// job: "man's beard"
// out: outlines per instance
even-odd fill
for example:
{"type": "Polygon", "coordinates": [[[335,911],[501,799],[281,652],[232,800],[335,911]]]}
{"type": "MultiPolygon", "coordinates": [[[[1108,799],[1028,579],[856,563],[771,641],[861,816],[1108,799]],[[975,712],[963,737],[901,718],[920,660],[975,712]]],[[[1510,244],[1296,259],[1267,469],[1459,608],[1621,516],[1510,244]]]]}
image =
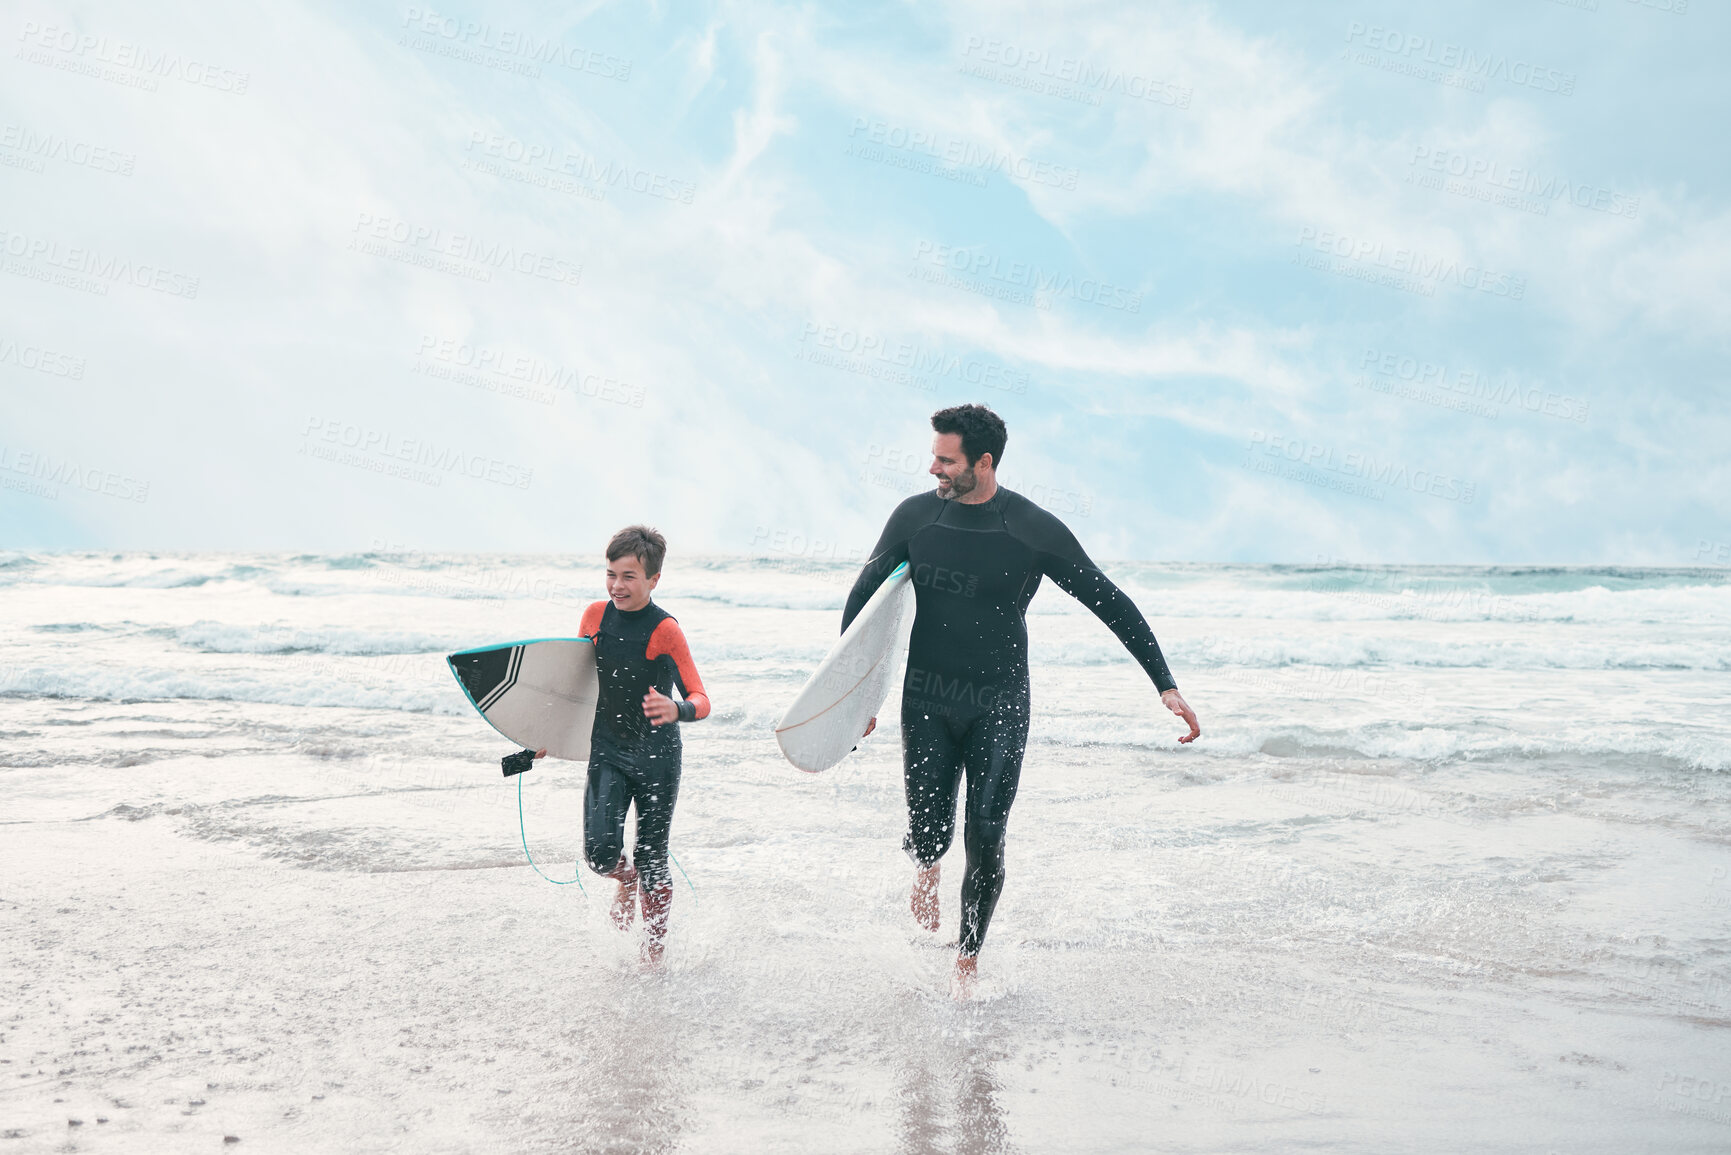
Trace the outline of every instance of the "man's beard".
{"type": "Polygon", "coordinates": [[[976,470],[970,466],[953,479],[949,479],[947,487],[941,483],[937,493],[940,498],[952,499],[964,496],[974,490],[977,486],[976,470]]]}

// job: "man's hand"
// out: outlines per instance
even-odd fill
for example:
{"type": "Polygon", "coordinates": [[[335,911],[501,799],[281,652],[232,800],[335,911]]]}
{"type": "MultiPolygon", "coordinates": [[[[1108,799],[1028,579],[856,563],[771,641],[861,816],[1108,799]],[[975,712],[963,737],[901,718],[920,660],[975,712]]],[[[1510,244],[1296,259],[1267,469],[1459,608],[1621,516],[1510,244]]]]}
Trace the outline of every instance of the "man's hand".
{"type": "Polygon", "coordinates": [[[547,752],[546,748],[542,748],[534,754],[534,758],[537,760],[544,758],[546,756],[547,752]]]}
{"type": "Polygon", "coordinates": [[[643,707],[645,715],[655,726],[678,721],[678,707],[675,702],[652,687],[643,697],[643,707]]]}
{"type": "Polygon", "coordinates": [[[876,722],[876,718],[874,715],[869,721],[864,733],[860,736],[863,738],[870,735],[875,730],[876,722]]]}
{"type": "Polygon", "coordinates": [[[1188,743],[1194,741],[1201,733],[1197,717],[1176,688],[1161,693],[1161,702],[1170,710],[1181,717],[1189,726],[1189,733],[1178,738],[1180,743],[1188,743]]]}

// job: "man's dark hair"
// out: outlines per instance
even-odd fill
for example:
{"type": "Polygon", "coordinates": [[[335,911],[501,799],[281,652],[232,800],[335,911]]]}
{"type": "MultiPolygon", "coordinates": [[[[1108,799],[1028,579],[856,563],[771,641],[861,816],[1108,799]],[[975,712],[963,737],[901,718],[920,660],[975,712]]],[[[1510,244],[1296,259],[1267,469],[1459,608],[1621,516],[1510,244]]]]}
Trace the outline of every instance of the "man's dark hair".
{"type": "Polygon", "coordinates": [[[631,525],[617,532],[607,545],[606,558],[610,563],[626,556],[636,557],[643,565],[646,578],[660,574],[666,551],[666,540],[656,529],[643,525],[631,525]]]}
{"type": "Polygon", "coordinates": [[[967,404],[939,410],[931,416],[931,424],[934,431],[941,434],[952,433],[961,436],[963,452],[971,469],[982,455],[989,452],[993,457],[993,469],[999,468],[1007,440],[1007,429],[1002,419],[985,405],[967,404]]]}

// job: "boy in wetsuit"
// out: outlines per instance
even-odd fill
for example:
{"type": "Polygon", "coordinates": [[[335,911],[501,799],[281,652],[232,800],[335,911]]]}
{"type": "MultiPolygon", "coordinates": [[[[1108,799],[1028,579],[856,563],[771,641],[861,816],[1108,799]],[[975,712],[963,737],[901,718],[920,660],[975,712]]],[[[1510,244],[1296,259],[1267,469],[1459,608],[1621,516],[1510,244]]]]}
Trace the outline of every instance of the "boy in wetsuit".
{"type": "Polygon", "coordinates": [[[677,723],[697,721],[709,715],[711,707],[677,620],[650,600],[667,550],[664,537],[652,528],[635,524],[616,533],[607,546],[606,586],[609,598],[589,605],[582,616],[579,633],[595,645],[599,686],[584,804],[584,855],[590,869],[619,883],[611,912],[615,924],[624,930],[633,924],[640,896],[645,931],[644,958],[652,964],[661,960],[673,887],[668,868],[671,819],[680,782],[682,745],[677,723]],[[636,805],[635,864],[625,854],[624,831],[627,809],[636,805]],[[669,697],[676,686],[683,701],[669,697]]]}

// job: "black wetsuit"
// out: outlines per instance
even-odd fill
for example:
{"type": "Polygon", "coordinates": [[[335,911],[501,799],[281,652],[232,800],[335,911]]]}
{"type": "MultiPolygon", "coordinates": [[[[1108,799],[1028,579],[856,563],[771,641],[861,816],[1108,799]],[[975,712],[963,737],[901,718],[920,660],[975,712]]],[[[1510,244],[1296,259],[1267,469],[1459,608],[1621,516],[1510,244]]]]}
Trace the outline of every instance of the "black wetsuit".
{"type": "Polygon", "coordinates": [[[1097,568],[1062,522],[1021,495],[1001,487],[986,503],[966,504],[928,492],[906,499],[894,512],[846,601],[843,631],[899,562],[908,561],[917,601],[902,699],[904,771],[910,825],[903,847],[921,868],[938,862],[953,841],[958,784],[964,771],[968,783],[964,837],[967,865],[962,889],[961,954],[977,954],[1003,885],[1006,823],[1017,789],[1029,720],[1029,690],[1025,612],[1044,575],[1092,610],[1116,634],[1162,692],[1176,687],[1154,635],[1134,602],[1097,568]]]}
{"type": "Polygon", "coordinates": [[[643,713],[643,698],[651,686],[669,698],[676,686],[685,700],[678,703],[681,723],[707,716],[710,706],[675,619],[654,602],[637,611],[621,611],[613,604],[596,602],[583,615],[582,632],[595,640],[599,685],[584,806],[586,862],[598,873],[611,874],[621,865],[627,809],[635,802],[638,817],[634,854],[639,881],[646,891],[671,885],[668,864],[671,821],[680,783],[682,744],[677,723],[653,725],[643,713]]]}

